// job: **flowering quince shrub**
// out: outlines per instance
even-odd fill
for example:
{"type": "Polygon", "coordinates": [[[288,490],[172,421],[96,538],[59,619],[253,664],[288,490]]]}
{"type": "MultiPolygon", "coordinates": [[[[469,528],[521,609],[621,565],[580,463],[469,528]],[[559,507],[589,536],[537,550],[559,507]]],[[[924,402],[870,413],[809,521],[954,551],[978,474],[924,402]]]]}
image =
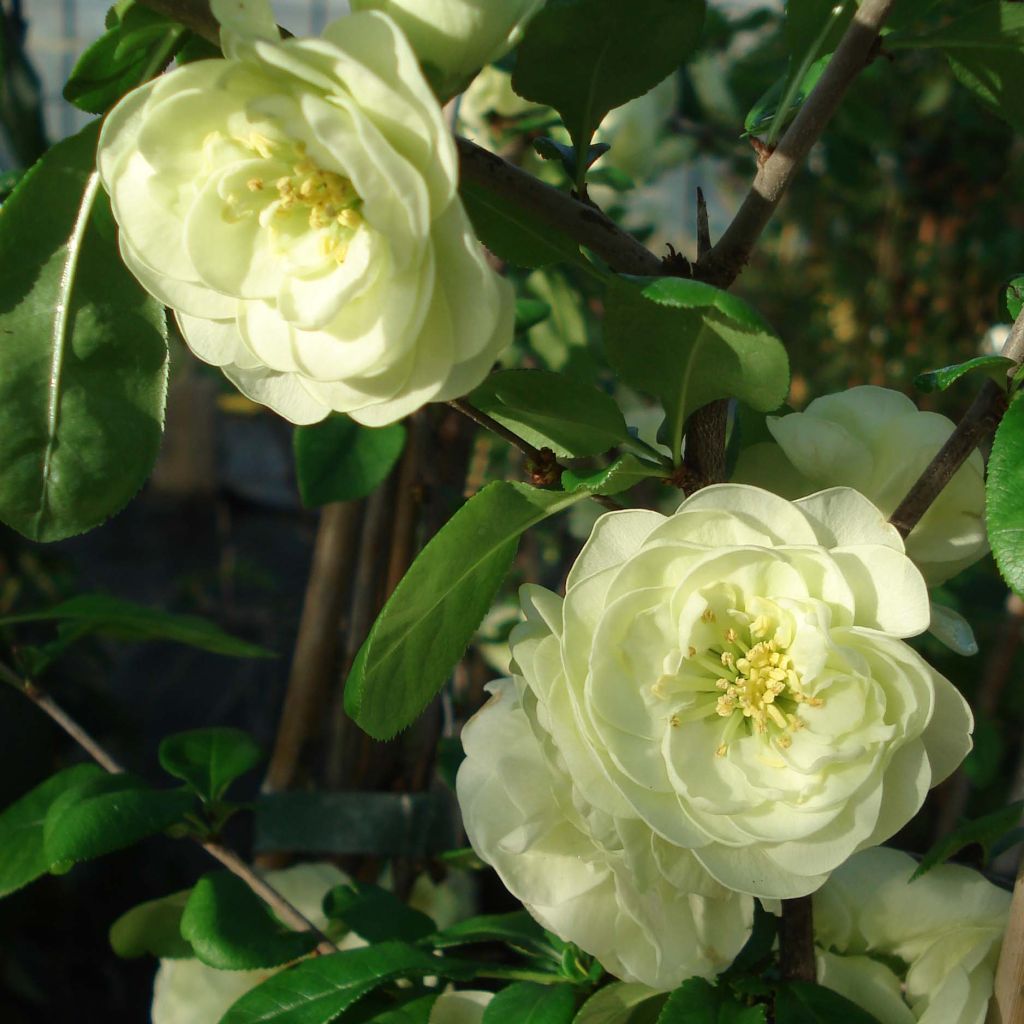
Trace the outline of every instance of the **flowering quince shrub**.
{"type": "MultiPolygon", "coordinates": [[[[41,585],[14,577],[0,589],[0,678],[52,717],[85,750],[0,812],[0,897],[156,834],[197,844],[220,866],[122,912],[109,929],[113,952],[153,962],[152,1024],[911,1024],[976,1024],[1023,1019],[1024,940],[1002,858],[1021,816],[1015,805],[957,826],[921,862],[883,842],[923,851],[931,821],[958,816],[969,778],[985,799],[1012,771],[995,745],[991,677],[1011,671],[1010,645],[982,668],[955,659],[978,648],[958,605],[990,637],[982,594],[1005,600],[987,552],[1012,590],[1024,594],[1024,277],[1013,278],[1001,297],[1012,327],[1003,348],[917,377],[922,394],[957,387],[967,410],[955,424],[901,379],[804,400],[781,333],[732,289],[781,197],[859,74],[917,113],[901,54],[918,48],[921,66],[948,54],[960,84],[1017,129],[1024,127],[1011,95],[1024,63],[1019,4],[894,5],[888,0],[724,14],[700,0],[359,0],[317,36],[293,35],[264,0],[119,0],[66,83],[65,97],[98,119],[48,150],[11,186],[0,180],[0,519],[34,543],[95,529],[136,495],[154,466],[164,422],[172,344],[217,368],[246,398],[220,407],[291,421],[300,502],[323,510],[292,669],[267,669],[290,677],[263,786],[242,804],[232,786],[262,764],[262,747],[244,731],[212,723],[161,740],[159,782],[141,777],[77,724],[46,690],[54,662],[91,636],[179,642],[216,656],[259,657],[271,652],[203,620],[87,593],[46,608],[25,605],[41,585]],[[683,177],[714,187],[710,213],[698,189],[695,246],[673,227],[683,177]],[[744,127],[760,157],[746,200],[727,192],[744,160],[744,127]],[[942,860],[980,844],[993,879],[942,860]],[[744,118],[751,66],[757,83],[779,78],[744,118]],[[260,852],[291,866],[264,874],[245,859],[260,852]],[[952,679],[980,698],[976,753],[972,710],[952,679]],[[252,847],[236,853],[223,837],[252,835],[252,847]],[[476,655],[500,663],[487,686],[476,655]],[[251,830],[227,826],[253,810],[251,830]]],[[[857,133],[865,167],[903,179],[903,148],[871,150],[874,129],[857,133]]],[[[40,566],[39,554],[4,538],[3,567],[40,566]]],[[[946,64],[928,96],[953,94],[946,64]]],[[[853,380],[897,363],[864,359],[853,380]]],[[[834,171],[829,146],[808,186],[834,171]]]]}

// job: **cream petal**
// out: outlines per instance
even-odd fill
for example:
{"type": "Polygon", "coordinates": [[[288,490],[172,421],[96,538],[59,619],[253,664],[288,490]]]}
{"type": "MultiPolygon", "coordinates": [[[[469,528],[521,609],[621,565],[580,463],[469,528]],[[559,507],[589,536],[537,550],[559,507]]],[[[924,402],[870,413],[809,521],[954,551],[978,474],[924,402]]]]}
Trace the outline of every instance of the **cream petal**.
{"type": "Polygon", "coordinates": [[[326,417],[331,410],[319,401],[304,388],[300,378],[294,374],[276,372],[261,366],[254,369],[244,369],[232,364],[221,367],[224,373],[241,392],[258,404],[266,405],[287,420],[297,425],[306,425],[318,422],[326,417]]]}

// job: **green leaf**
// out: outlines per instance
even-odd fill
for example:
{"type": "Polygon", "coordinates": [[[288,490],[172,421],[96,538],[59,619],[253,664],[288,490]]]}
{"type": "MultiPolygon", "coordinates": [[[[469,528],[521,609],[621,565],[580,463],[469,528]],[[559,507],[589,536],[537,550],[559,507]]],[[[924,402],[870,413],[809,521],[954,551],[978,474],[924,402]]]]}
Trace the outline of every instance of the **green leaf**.
{"type": "Polygon", "coordinates": [[[185,789],[157,790],[128,772],[87,779],[77,786],[66,790],[51,804],[44,825],[44,848],[51,866],[62,869],[77,862],[93,859],[158,833],[181,821],[194,805],[193,795],[185,789]]]}
{"type": "Polygon", "coordinates": [[[986,514],[990,544],[998,567],[1005,581],[1017,594],[1024,594],[1024,392],[1016,391],[996,432],[989,461],[986,489],[986,514]]]}
{"type": "Polygon", "coordinates": [[[764,320],[740,298],[700,282],[676,278],[619,280],[608,289],[605,317],[605,341],[609,362],[626,383],[659,399],[666,410],[666,438],[674,458],[679,455],[685,422],[697,408],[720,398],[735,397],[760,411],[772,411],[785,400],[789,384],[788,358],[784,346],[764,320]],[[644,346],[636,345],[637,336],[645,339],[644,346]]]}
{"type": "Polygon", "coordinates": [[[1006,386],[1008,370],[1016,365],[1012,359],[997,355],[977,356],[964,362],[920,374],[914,378],[914,386],[919,390],[926,393],[945,390],[962,377],[975,372],[982,372],[1001,385],[1006,386]]]}
{"type": "Polygon", "coordinates": [[[372,884],[355,882],[333,888],[323,900],[324,912],[329,919],[342,921],[350,930],[371,943],[392,940],[415,942],[434,933],[437,927],[430,917],[408,906],[392,893],[372,884]]]}
{"type": "Polygon", "coordinates": [[[476,181],[464,180],[460,186],[461,197],[478,238],[498,258],[514,266],[534,269],[558,263],[585,264],[577,242],[551,225],[547,220],[525,205],[518,202],[514,196],[492,191],[476,181]]]}
{"type": "Polygon", "coordinates": [[[405,427],[400,423],[380,428],[364,428],[346,415],[333,414],[317,425],[296,428],[293,436],[297,478],[302,503],[309,508],[319,507],[330,502],[356,500],[369,494],[385,480],[402,454],[406,439],[405,427]]]}
{"type": "Polygon", "coordinates": [[[811,64],[822,56],[833,52],[857,10],[854,2],[839,3],[835,0],[787,0],[784,32],[787,48],[793,60],[798,63],[803,62],[808,56],[811,64]]]}
{"type": "Polygon", "coordinates": [[[532,982],[520,982],[508,986],[497,993],[485,1008],[482,1024],[570,1024],[575,1012],[575,997],[572,987],[562,984],[545,985],[532,982]]]}
{"type": "Polygon", "coordinates": [[[115,13],[114,24],[79,57],[64,88],[64,98],[82,110],[98,114],[104,113],[129,91],[149,79],[170,60],[185,36],[184,26],[146,8],[132,4],[121,18],[115,13]]]}
{"type": "Polygon", "coordinates": [[[173,614],[102,594],[77,595],[47,610],[0,618],[0,626],[10,626],[28,622],[55,621],[72,625],[83,635],[87,632],[133,641],[168,640],[214,653],[237,657],[273,657],[273,652],[225,633],[212,623],[196,616],[173,614]]]}
{"type": "Polygon", "coordinates": [[[762,135],[768,129],[774,126],[781,110],[783,110],[783,119],[773,134],[777,137],[780,129],[785,127],[806,100],[822,75],[830,59],[830,55],[814,62],[809,66],[794,88],[790,75],[784,75],[769,87],[748,113],[744,121],[744,135],[762,135]]]}
{"type": "Polygon", "coordinates": [[[585,164],[581,171],[577,164],[577,152],[573,147],[557,141],[547,136],[541,136],[533,140],[534,149],[542,159],[556,161],[561,164],[571,182],[575,182],[581,174],[585,175],[597,160],[612,148],[608,143],[595,143],[588,146],[583,156],[585,164]]]}
{"type": "Polygon", "coordinates": [[[163,307],[147,295],[120,262],[109,206],[93,167],[99,123],[54,146],[20,181],[0,216],[0,417],[0,519],[34,541],[54,541],[94,528],[123,507],[141,487],[154,464],[161,436],[167,381],[167,341],[163,307]]]}
{"type": "Polygon", "coordinates": [[[767,1019],[764,1006],[745,1006],[737,1002],[731,993],[723,986],[715,986],[701,978],[690,978],[670,995],[657,1020],[657,1024],[765,1024],[767,1019]]]}
{"type": "Polygon", "coordinates": [[[514,90],[525,98],[559,111],[576,150],[577,188],[582,184],[587,164],[585,155],[595,131],[608,112],[649,91],[678,68],[698,46],[705,11],[703,0],[563,0],[550,0],[530,21],[519,49],[512,81],[514,90]]]}
{"type": "Polygon", "coordinates": [[[775,1024],[864,1024],[879,1024],[878,1020],[854,1003],[830,989],[813,983],[793,981],[779,987],[775,999],[775,1024]]]}
{"type": "Polygon", "coordinates": [[[1005,307],[1010,320],[1015,321],[1024,307],[1024,275],[1019,275],[1011,279],[1005,288],[1004,297],[1005,307]]]}
{"type": "Polygon", "coordinates": [[[505,370],[491,374],[468,398],[472,404],[518,434],[537,448],[549,448],[558,456],[581,456],[596,455],[630,439],[628,429],[616,402],[603,391],[564,375],[542,370],[505,370]]]}
{"type": "Polygon", "coordinates": [[[910,878],[910,882],[922,876],[966,847],[977,844],[983,849],[986,860],[993,844],[1019,824],[1024,806],[1024,801],[1017,801],[979,818],[960,822],[953,833],[936,843],[924,856],[910,878]]]}
{"type": "Polygon", "coordinates": [[[207,803],[219,800],[234,780],[254,768],[263,760],[264,754],[258,744],[244,731],[228,727],[209,727],[176,734],[165,738],[159,748],[160,765],[171,775],[184,781],[207,803]]]}
{"type": "Polygon", "coordinates": [[[551,954],[551,947],[540,925],[525,911],[517,911],[505,914],[477,916],[457,923],[431,936],[429,941],[435,948],[442,949],[481,943],[500,942],[516,948],[521,948],[532,952],[551,954]]]}
{"type": "Polygon", "coordinates": [[[204,875],[191,891],[181,917],[180,928],[182,937],[189,942],[197,958],[208,966],[223,970],[251,970],[278,966],[300,958],[313,950],[317,941],[313,934],[290,931],[279,922],[264,902],[239,878],[226,870],[204,875]]]}
{"type": "Polygon", "coordinates": [[[1024,110],[1019,99],[1024,92],[1024,8],[1019,3],[988,0],[930,32],[918,35],[908,32],[894,33],[886,38],[886,48],[891,51],[912,48],[939,48],[944,51],[958,80],[985,105],[1019,131],[1024,131],[1024,110]]]}
{"type": "Polygon", "coordinates": [[[657,1019],[657,1011],[665,1000],[665,994],[653,992],[648,986],[638,983],[613,982],[600,989],[587,1000],[573,1019],[573,1024],[633,1024],[639,1018],[648,1020],[653,1024],[657,1019]],[[651,1014],[645,1019],[642,1014],[651,1014]]]}
{"type": "Polygon", "coordinates": [[[396,977],[418,978],[433,976],[456,980],[472,977],[473,966],[448,959],[438,958],[403,943],[383,943],[330,955],[307,959],[290,969],[278,973],[237,1000],[220,1020],[219,1024],[328,1024],[365,994],[396,977]]]}
{"type": "Polygon", "coordinates": [[[88,763],[69,767],[50,777],[0,813],[0,897],[5,896],[23,887],[48,872],[52,862],[44,847],[44,823],[51,807],[65,792],[78,789],[82,783],[107,775],[99,766],[88,763]]]}
{"type": "Polygon", "coordinates": [[[547,319],[551,315],[552,309],[548,303],[535,299],[516,299],[515,329],[517,333],[526,331],[547,319]]]}
{"type": "Polygon", "coordinates": [[[387,739],[410,724],[443,685],[490,606],[514,558],[522,532],[585,497],[585,491],[572,494],[540,490],[521,483],[493,482],[464,504],[420,553],[385,605],[357,656],[345,686],[345,708],[359,726],[376,739],[387,739]]]}
{"type": "Polygon", "coordinates": [[[432,1008],[439,997],[436,993],[414,999],[395,1008],[376,1015],[372,1019],[371,1024],[430,1024],[432,1008]]]}
{"type": "Polygon", "coordinates": [[[640,459],[628,454],[618,458],[611,466],[599,471],[582,475],[568,469],[563,475],[562,483],[565,490],[571,493],[584,488],[589,494],[614,495],[623,492],[647,479],[656,478],[665,478],[669,471],[662,465],[640,459]]]}
{"type": "Polygon", "coordinates": [[[190,889],[140,904],[120,916],[112,925],[109,932],[110,945],[117,956],[124,958],[135,958],[147,955],[170,959],[189,958],[195,956],[192,947],[182,936],[180,928],[182,915],[190,894],[190,889]]]}

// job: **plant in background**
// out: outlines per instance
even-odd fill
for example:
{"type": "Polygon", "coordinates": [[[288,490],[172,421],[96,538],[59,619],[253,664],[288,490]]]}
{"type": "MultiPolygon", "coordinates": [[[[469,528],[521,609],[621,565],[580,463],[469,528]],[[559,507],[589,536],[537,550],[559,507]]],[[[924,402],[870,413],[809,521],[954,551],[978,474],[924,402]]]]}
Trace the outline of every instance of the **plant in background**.
{"type": "MultiPolygon", "coordinates": [[[[261,748],[246,732],[206,721],[159,744],[162,786],[131,772],[52,695],[72,653],[95,640],[172,641],[212,655],[260,658],[269,653],[200,619],[89,593],[26,608],[19,579],[0,589],[0,680],[47,715],[93,759],[65,764],[0,812],[0,896],[159,835],[191,844],[220,867],[128,910],[110,928],[118,956],[157,958],[154,1024],[680,1024],[713,1020],[749,1024],[982,1024],[991,995],[1003,1020],[1024,1014],[1017,985],[1024,948],[1009,894],[963,867],[935,865],[972,841],[988,854],[1019,839],[1017,804],[941,836],[911,882],[911,857],[878,844],[924,845],[931,789],[954,771],[1005,776],[991,732],[1020,631],[1011,614],[999,638],[972,606],[988,546],[1007,585],[1024,593],[1024,317],[1019,276],[1005,289],[999,316],[1013,321],[1003,349],[916,377],[925,394],[987,377],[957,425],[889,387],[855,386],[802,406],[807,383],[793,339],[729,290],[749,263],[759,305],[780,308],[807,286],[829,301],[828,327],[804,330],[856,377],[903,388],[910,363],[893,359],[882,323],[858,333],[854,289],[898,320],[895,236],[866,244],[813,195],[875,200],[862,181],[916,174],[929,107],[963,87],[1019,132],[1024,53],[1022,5],[982,0],[786,4],[783,12],[724,13],[704,0],[359,0],[316,39],[281,33],[266,0],[120,0],[71,75],[64,95],[102,119],[55,146],[4,192],[0,253],[0,518],[32,541],[56,540],[97,527],[140,490],[157,456],[168,385],[167,307],[187,347],[258,403],[294,422],[295,470],[303,503],[322,508],[302,625],[264,787],[246,804],[231,786],[261,763],[261,748]],[[695,245],[654,252],[626,230],[636,182],[662,171],[754,179],[731,219],[697,189],[695,245]],[[954,611],[930,604],[929,584],[969,611],[992,657],[984,671],[964,669],[921,635],[970,633],[954,611]],[[489,611],[488,651],[509,647],[512,665],[482,709],[480,649],[459,663],[489,611]],[[810,169],[766,265],[757,244],[816,142],[810,169]],[[785,272],[795,254],[826,248],[836,280],[785,272]],[[229,846],[252,811],[253,855],[298,865],[264,872],[229,846]],[[487,133],[492,153],[454,135],[459,109],[440,106],[466,87],[463,121],[487,133]],[[882,89],[908,139],[871,117],[882,89]],[[521,582],[522,622],[492,612],[513,603],[505,581],[521,582]],[[521,907],[486,880],[491,866],[521,907]]],[[[1009,277],[1013,243],[979,230],[963,281],[987,260],[1009,277]]],[[[962,775],[934,801],[952,822],[962,775]]],[[[943,183],[941,207],[964,200],[943,183]]],[[[943,236],[927,215],[915,231],[943,236]]]]}

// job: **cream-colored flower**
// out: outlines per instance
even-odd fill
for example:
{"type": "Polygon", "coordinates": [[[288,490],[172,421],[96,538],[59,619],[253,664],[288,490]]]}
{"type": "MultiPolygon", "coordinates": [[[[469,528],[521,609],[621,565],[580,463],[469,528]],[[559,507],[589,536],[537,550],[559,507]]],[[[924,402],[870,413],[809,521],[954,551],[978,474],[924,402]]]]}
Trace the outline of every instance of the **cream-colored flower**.
{"type": "Polygon", "coordinates": [[[864,1008],[884,1024],[983,1024],[992,993],[994,973],[1010,906],[1011,895],[968,868],[951,864],[941,865],[914,882],[908,881],[917,863],[907,854],[891,849],[879,848],[861,852],[836,871],[814,898],[814,921],[818,952],[818,980],[864,1008]]]}
{"type": "Polygon", "coordinates": [[[493,998],[493,993],[487,991],[463,990],[442,993],[434,1003],[429,1018],[429,1024],[482,1024],[484,1013],[487,1006],[493,998]]]}
{"type": "MultiPolygon", "coordinates": [[[[910,399],[895,390],[863,385],[812,401],[804,412],[768,418],[767,424],[777,444],[756,444],[742,453],[734,479],[762,486],[793,499],[827,486],[850,486],[864,494],[889,516],[955,428],[953,422],[938,413],[920,411],[910,399]]],[[[938,585],[982,557],[988,549],[984,515],[984,466],[981,454],[975,450],[907,538],[906,552],[918,565],[930,586],[938,585]]]]}
{"type": "MultiPolygon", "coordinates": [[[[283,968],[249,971],[229,971],[212,968],[195,959],[165,959],[160,961],[155,979],[151,1016],[152,1024],[217,1024],[229,1007],[243,995],[283,968]]],[[[267,880],[291,903],[321,931],[329,926],[320,906],[329,889],[349,882],[348,877],[333,865],[326,863],[310,863],[268,873],[267,880]]],[[[350,934],[342,944],[342,948],[351,948],[363,942],[350,934]]]]}
{"type": "Polygon", "coordinates": [[[491,685],[492,699],[463,729],[466,756],[456,782],[467,835],[479,856],[494,867],[504,883],[542,925],[597,957],[617,977],[667,991],[693,975],[710,977],[727,966],[742,947],[751,930],[752,900],[726,890],[702,869],[690,852],[663,841],[633,815],[616,817],[591,805],[576,784],[576,765],[560,756],[551,717],[565,710],[546,705],[531,689],[506,679],[491,685]]]}
{"type": "Polygon", "coordinates": [[[322,39],[280,39],[266,0],[214,0],[225,57],[185,65],[128,94],[107,116],[98,153],[100,176],[112,199],[124,261],[150,293],[175,310],[183,335],[196,356],[220,367],[243,393],[297,423],[313,423],[336,409],[371,427],[395,421],[426,403],[463,395],[483,379],[497,354],[511,341],[514,311],[511,288],[489,268],[456,192],[457,164],[453,141],[406,38],[388,16],[375,12],[349,15],[326,27],[322,39]]]}
{"type": "MultiPolygon", "coordinates": [[[[754,896],[787,898],[813,892],[850,854],[885,840],[917,813],[929,788],[948,775],[970,749],[971,712],[957,690],[900,639],[927,629],[930,607],[923,577],[904,553],[900,537],[871,502],[846,487],[828,490],[793,503],[756,487],[722,484],[699,491],[669,517],[640,509],[602,515],[567,578],[565,599],[532,585],[521,591],[527,620],[512,633],[513,670],[537,707],[537,716],[593,820],[610,821],[626,848],[653,843],[669,862],[686,849],[725,887],[754,896]]],[[[530,793],[538,814],[552,800],[539,772],[523,795],[505,770],[494,773],[495,805],[504,786],[515,785],[519,809],[530,793]]],[[[496,840],[481,838],[476,801],[466,817],[482,851],[493,861],[496,840]]],[[[496,829],[510,812],[508,799],[492,812],[496,829]]],[[[512,890],[531,903],[543,902],[513,883],[512,890]]]]}
{"type": "Polygon", "coordinates": [[[390,15],[408,37],[417,55],[432,75],[436,74],[438,92],[446,98],[461,90],[480,69],[503,56],[517,42],[527,22],[543,4],[545,0],[349,0],[353,11],[378,10],[390,15]]]}

